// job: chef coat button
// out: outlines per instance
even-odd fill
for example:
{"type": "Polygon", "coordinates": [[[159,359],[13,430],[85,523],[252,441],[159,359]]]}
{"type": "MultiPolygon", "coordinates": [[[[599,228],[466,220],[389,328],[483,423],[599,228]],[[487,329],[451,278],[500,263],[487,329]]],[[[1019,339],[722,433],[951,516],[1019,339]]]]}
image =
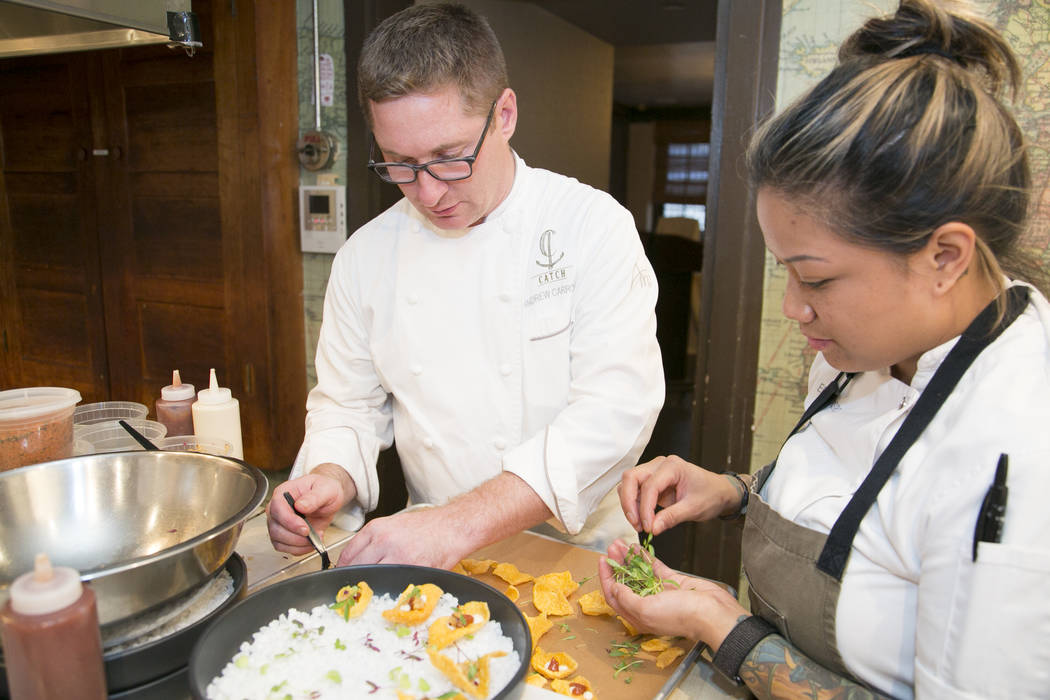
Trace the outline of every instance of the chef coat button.
{"type": "Polygon", "coordinates": [[[500,451],[504,450],[507,446],[506,440],[501,437],[497,437],[493,443],[495,448],[500,451]]]}
{"type": "Polygon", "coordinates": [[[500,301],[505,302],[510,302],[512,298],[511,294],[508,292],[504,292],[499,295],[500,301]]]}
{"type": "Polygon", "coordinates": [[[422,365],[417,364],[413,364],[410,368],[411,373],[416,376],[420,375],[423,371],[422,365]]]}
{"type": "Polygon", "coordinates": [[[407,294],[407,301],[409,305],[414,305],[418,303],[419,299],[418,295],[414,293],[407,294]]]}
{"type": "Polygon", "coordinates": [[[511,374],[512,370],[511,366],[508,364],[504,364],[500,366],[499,372],[504,376],[508,376],[511,374]]]}
{"type": "Polygon", "coordinates": [[[429,437],[425,437],[422,442],[423,446],[427,449],[432,449],[434,445],[433,439],[429,437]]]}
{"type": "Polygon", "coordinates": [[[421,224],[417,221],[418,222],[413,222],[412,227],[412,231],[417,233],[420,232],[421,228],[421,224]]]}

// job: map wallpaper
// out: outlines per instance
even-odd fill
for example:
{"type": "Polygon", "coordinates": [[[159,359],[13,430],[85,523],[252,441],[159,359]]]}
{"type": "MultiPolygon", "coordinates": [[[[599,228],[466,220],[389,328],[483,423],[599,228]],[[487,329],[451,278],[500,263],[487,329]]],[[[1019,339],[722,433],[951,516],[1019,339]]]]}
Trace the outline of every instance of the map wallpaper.
{"type": "MultiPolygon", "coordinates": [[[[1027,244],[1050,265],[1050,81],[1050,0],[979,0],[971,4],[1004,33],[1022,63],[1024,85],[1013,112],[1030,142],[1030,160],[1033,172],[1035,210],[1027,244]]],[[[783,318],[780,311],[786,272],[767,254],[766,263],[751,467],[753,471],[775,458],[782,442],[801,413],[807,390],[808,370],[814,354],[794,323],[783,318]]],[[[781,108],[822,78],[834,66],[838,44],[868,17],[890,11],[898,5],[890,0],[784,0],[777,103],[781,108]]]]}

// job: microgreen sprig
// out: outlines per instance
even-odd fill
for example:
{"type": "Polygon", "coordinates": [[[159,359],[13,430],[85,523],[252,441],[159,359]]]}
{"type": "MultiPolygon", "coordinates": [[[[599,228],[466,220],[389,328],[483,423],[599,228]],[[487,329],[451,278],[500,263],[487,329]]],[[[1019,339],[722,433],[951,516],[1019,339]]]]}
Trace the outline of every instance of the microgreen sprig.
{"type": "Polygon", "coordinates": [[[677,587],[677,583],[670,579],[662,579],[656,576],[652,563],[655,555],[651,540],[653,534],[645,533],[641,540],[641,549],[631,547],[626,554],[622,564],[607,556],[606,560],[613,569],[615,580],[631,589],[636,594],[643,597],[655,594],[662,591],[666,582],[677,587]]]}

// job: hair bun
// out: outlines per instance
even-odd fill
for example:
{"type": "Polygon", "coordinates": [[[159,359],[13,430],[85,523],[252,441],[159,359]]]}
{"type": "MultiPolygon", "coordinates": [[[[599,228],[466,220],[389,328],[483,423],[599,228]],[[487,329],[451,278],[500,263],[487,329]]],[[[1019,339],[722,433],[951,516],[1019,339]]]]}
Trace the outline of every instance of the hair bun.
{"type": "Polygon", "coordinates": [[[870,19],[840,46],[839,61],[858,60],[877,62],[931,55],[942,57],[981,77],[990,93],[998,94],[1006,87],[1015,94],[1021,83],[1020,68],[1009,45],[989,23],[964,8],[961,3],[948,0],[902,0],[895,14],[870,19]]]}

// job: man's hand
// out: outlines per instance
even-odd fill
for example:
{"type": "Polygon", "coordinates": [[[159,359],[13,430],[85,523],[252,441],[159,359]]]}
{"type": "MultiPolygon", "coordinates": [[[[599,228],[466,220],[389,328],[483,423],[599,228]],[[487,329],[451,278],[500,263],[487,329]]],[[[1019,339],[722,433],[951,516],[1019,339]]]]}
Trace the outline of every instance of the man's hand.
{"type": "Polygon", "coordinates": [[[356,487],[353,480],[345,470],[334,464],[321,464],[309,473],[280,485],[276,487],[266,510],[269,536],[276,550],[298,555],[313,551],[307,538],[308,530],[306,523],[290,507],[283,496],[285,492],[291,494],[299,511],[308,517],[309,521],[321,536],[336,513],[356,496],[356,487]]]}
{"type": "Polygon", "coordinates": [[[726,476],[703,469],[674,456],[659,458],[625,471],[618,489],[622,508],[628,520],[636,530],[659,534],[682,522],[693,520],[703,521],[734,510],[740,503],[740,494],[726,476]],[[664,508],[659,512],[655,511],[658,505],[664,508]]]}
{"type": "Polygon", "coordinates": [[[339,556],[338,565],[385,563],[407,563],[438,568],[450,569],[460,560],[474,550],[473,546],[456,534],[462,530],[443,508],[423,508],[374,519],[365,524],[349,541],[339,556]]]}
{"type": "Polygon", "coordinates": [[[340,554],[338,565],[385,563],[415,564],[449,569],[470,553],[546,520],[552,514],[542,500],[523,480],[508,471],[503,473],[442,506],[408,511],[370,521],[351,539],[340,554]]]}

